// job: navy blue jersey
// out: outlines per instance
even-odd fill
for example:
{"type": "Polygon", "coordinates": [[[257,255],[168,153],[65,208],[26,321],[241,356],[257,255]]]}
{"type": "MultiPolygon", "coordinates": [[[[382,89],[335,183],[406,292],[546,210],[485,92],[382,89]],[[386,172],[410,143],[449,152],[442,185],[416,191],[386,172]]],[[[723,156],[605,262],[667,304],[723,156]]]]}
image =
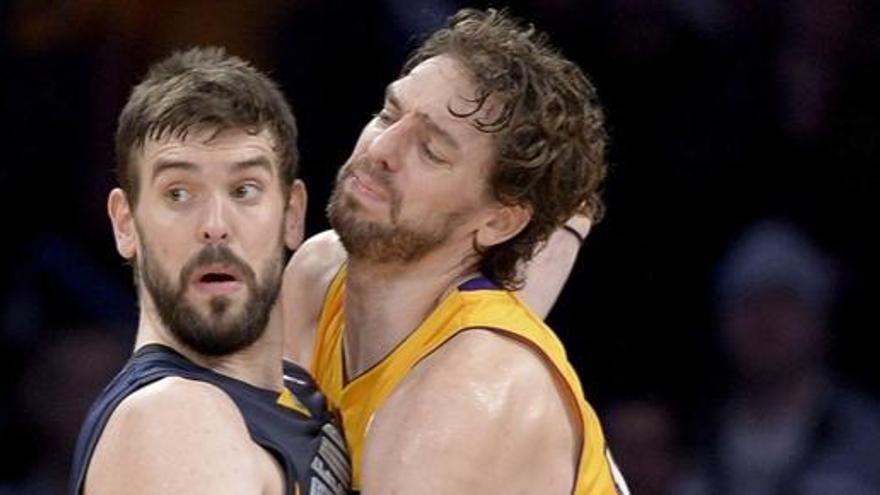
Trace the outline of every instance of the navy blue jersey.
{"type": "Polygon", "coordinates": [[[139,349],[102,393],[93,405],[81,430],[75,450],[70,495],[80,495],[84,487],[87,469],[101,433],[115,408],[128,396],[142,387],[166,377],[178,377],[210,383],[222,389],[236,404],[244,419],[252,439],[277,459],[285,474],[286,493],[341,495],[348,492],[350,481],[350,463],[344,440],[333,419],[327,411],[325,399],[307,372],[289,361],[284,363],[284,384],[290,394],[259,388],[195,364],[168,347],[151,343],[139,349]],[[280,400],[286,394],[288,401],[280,400]]]}

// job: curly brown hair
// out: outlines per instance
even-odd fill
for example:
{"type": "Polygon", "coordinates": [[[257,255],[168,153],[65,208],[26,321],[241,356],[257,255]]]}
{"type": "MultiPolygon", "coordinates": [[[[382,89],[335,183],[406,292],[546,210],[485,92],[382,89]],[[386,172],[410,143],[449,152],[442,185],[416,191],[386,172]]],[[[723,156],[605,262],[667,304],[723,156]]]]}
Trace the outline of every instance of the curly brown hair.
{"type": "MultiPolygon", "coordinates": [[[[175,53],[151,66],[145,79],[134,88],[119,118],[115,140],[118,182],[133,205],[138,201],[139,173],[133,169],[132,158],[148,139],[158,139],[169,136],[185,138],[188,132],[197,126],[207,126],[219,132],[229,128],[241,128],[255,134],[267,128],[272,135],[273,145],[279,157],[279,174],[283,186],[289,186],[296,177],[298,168],[297,129],[293,113],[281,92],[270,79],[244,60],[226,53],[224,49],[216,47],[203,47],[175,53]]],[[[289,191],[289,187],[284,187],[285,196],[289,191]]]]}
{"type": "Polygon", "coordinates": [[[451,56],[465,67],[476,87],[473,110],[463,113],[448,109],[456,117],[472,118],[472,125],[478,129],[495,135],[495,164],[488,183],[492,196],[503,204],[528,206],[532,212],[532,219],[519,234],[504,243],[487,248],[477,247],[480,254],[479,269],[509,290],[520,287],[523,281],[517,266],[530,260],[539,245],[547,240],[550,234],[577,212],[599,221],[603,209],[600,187],[607,170],[604,119],[595,88],[579,67],[549,46],[545,35],[511,17],[504,11],[463,9],[450,18],[448,26],[432,34],[408,59],[403,68],[404,75],[426,60],[439,55],[451,56]],[[490,97],[501,106],[491,119],[475,117],[490,97]]]}

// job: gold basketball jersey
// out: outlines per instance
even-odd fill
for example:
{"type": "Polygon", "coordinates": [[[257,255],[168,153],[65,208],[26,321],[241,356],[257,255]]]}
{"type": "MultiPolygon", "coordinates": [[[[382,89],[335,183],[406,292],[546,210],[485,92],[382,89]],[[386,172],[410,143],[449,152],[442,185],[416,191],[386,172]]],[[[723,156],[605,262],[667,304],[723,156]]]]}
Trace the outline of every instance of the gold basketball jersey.
{"type": "Polygon", "coordinates": [[[412,334],[379,363],[347,384],[344,379],[343,347],[344,317],[343,311],[346,270],[344,265],[328,289],[318,325],[310,370],[328,400],[330,409],[340,415],[352,460],[352,486],[354,490],[361,490],[362,455],[368,429],[374,414],[413,367],[432,352],[460,332],[470,329],[487,329],[512,336],[529,344],[548,361],[567,385],[578,410],[583,432],[583,440],[574,494],[626,495],[627,489],[607,451],[603,434],[595,412],[585,400],[578,377],[568,362],[563,347],[555,335],[514,293],[500,289],[487,279],[482,278],[471,280],[452,291],[412,334]]]}

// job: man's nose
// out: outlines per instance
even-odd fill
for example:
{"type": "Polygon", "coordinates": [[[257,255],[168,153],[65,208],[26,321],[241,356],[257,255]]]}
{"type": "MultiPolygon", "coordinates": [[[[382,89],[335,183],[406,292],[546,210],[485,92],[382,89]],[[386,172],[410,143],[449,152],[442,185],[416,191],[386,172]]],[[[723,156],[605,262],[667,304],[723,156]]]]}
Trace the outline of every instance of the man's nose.
{"type": "Polygon", "coordinates": [[[369,144],[366,151],[367,158],[375,164],[381,166],[384,170],[393,171],[398,171],[404,162],[404,157],[406,145],[413,134],[413,122],[409,115],[404,117],[396,121],[376,135],[369,144]]]}
{"type": "Polygon", "coordinates": [[[229,227],[227,206],[221,197],[212,197],[206,206],[206,210],[199,234],[200,241],[210,244],[222,243],[227,241],[229,237],[229,227]]]}

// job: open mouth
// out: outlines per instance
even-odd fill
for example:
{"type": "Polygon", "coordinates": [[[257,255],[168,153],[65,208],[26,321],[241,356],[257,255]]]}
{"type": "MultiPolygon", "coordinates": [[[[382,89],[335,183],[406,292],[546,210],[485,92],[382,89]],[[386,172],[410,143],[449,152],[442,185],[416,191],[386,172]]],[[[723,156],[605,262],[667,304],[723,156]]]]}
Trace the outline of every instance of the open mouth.
{"type": "Polygon", "coordinates": [[[205,274],[200,277],[199,282],[202,283],[214,283],[233,282],[237,281],[236,277],[231,274],[227,273],[210,272],[205,274]]]}
{"type": "Polygon", "coordinates": [[[215,266],[206,267],[196,272],[193,278],[194,284],[199,291],[214,295],[226,295],[238,290],[243,286],[241,278],[236,271],[228,267],[215,266]]]}

